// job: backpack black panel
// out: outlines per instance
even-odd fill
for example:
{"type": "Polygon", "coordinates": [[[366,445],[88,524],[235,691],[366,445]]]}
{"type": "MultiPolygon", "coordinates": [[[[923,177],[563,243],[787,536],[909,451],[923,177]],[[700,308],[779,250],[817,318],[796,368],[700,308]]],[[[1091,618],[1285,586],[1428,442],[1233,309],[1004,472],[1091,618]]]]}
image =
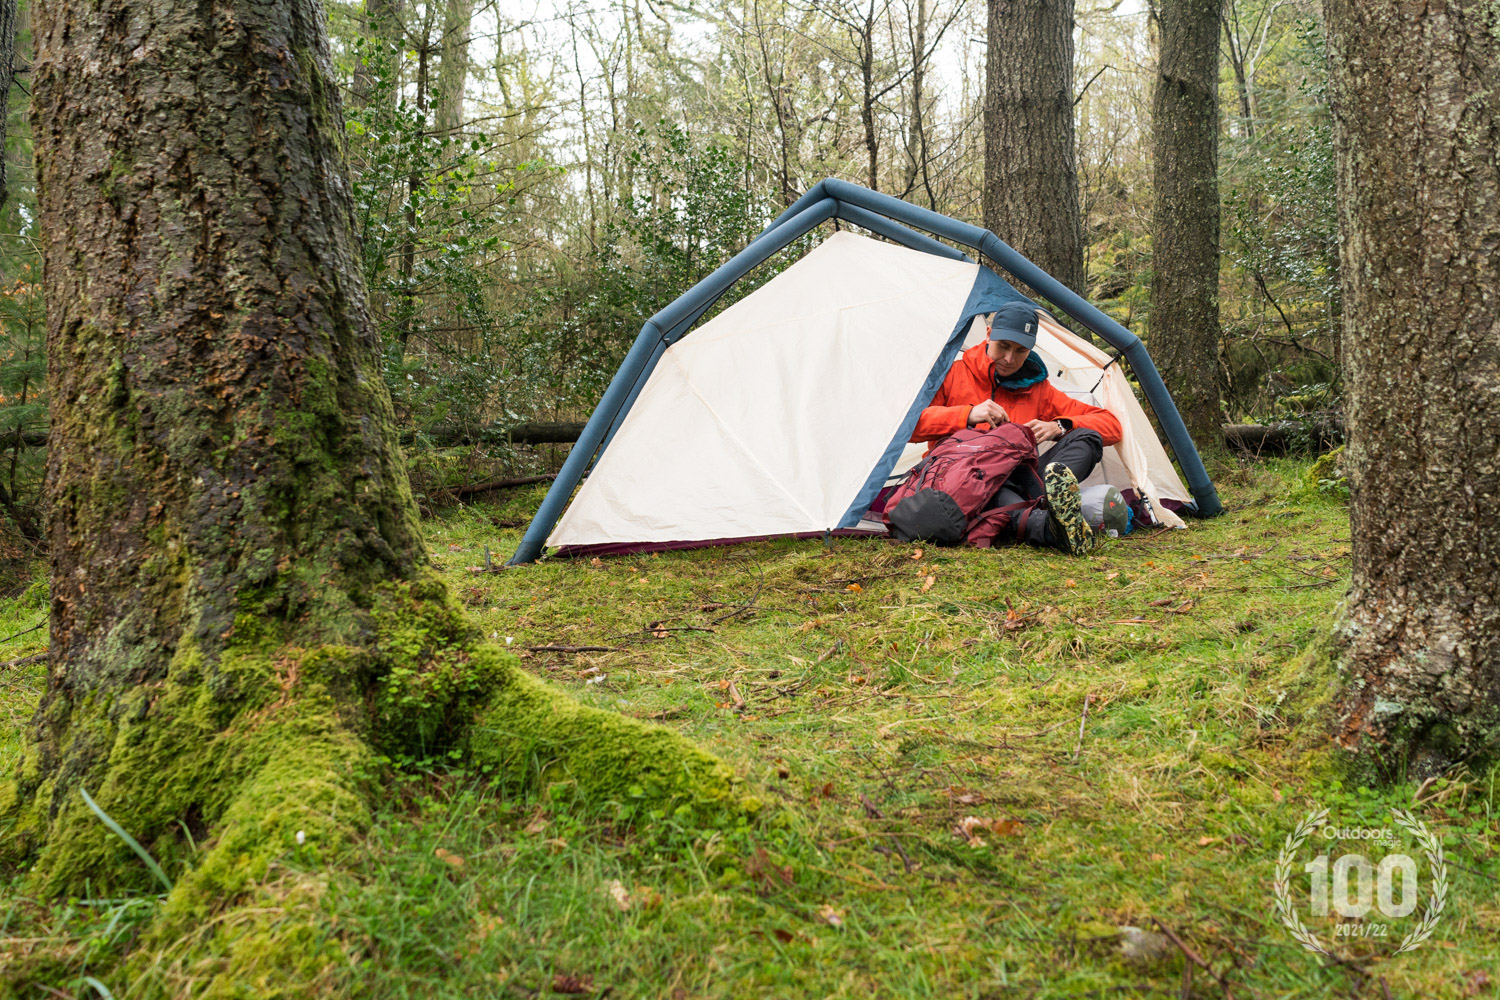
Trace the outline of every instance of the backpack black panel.
{"type": "Polygon", "coordinates": [[[928,541],[944,545],[957,544],[963,540],[967,529],[967,520],[956,501],[948,493],[934,489],[922,489],[908,497],[886,514],[892,534],[900,541],[928,541]]]}

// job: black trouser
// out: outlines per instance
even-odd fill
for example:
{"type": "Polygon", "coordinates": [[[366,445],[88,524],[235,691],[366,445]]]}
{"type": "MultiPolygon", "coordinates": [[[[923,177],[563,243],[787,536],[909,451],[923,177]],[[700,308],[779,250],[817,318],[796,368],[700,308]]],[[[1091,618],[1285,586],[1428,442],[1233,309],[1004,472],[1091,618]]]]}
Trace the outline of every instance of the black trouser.
{"type": "MultiPolygon", "coordinates": [[[[1039,452],[1038,466],[1043,473],[1049,464],[1060,463],[1068,467],[1080,483],[1089,476],[1102,458],[1104,448],[1101,435],[1095,430],[1084,428],[1073,428],[1039,452]]],[[[1035,499],[1037,495],[1028,473],[1014,474],[999,490],[991,506],[999,507],[1035,499]]],[[[1024,540],[1032,545],[1045,546],[1052,544],[1047,531],[1047,516],[1033,516],[1028,518],[1025,527],[1024,540]]]]}

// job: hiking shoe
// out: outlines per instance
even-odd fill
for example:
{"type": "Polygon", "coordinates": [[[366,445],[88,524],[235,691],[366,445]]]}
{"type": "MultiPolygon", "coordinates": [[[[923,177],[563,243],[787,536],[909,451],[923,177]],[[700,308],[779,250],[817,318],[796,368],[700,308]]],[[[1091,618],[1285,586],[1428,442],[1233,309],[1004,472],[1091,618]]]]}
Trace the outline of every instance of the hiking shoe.
{"type": "Polygon", "coordinates": [[[1108,537],[1122,537],[1130,531],[1129,507],[1117,488],[1110,484],[1083,488],[1081,492],[1081,505],[1084,518],[1091,526],[1101,529],[1108,537]]]}
{"type": "Polygon", "coordinates": [[[1049,539],[1055,546],[1070,554],[1081,555],[1093,550],[1098,544],[1097,534],[1084,518],[1082,511],[1080,486],[1072,470],[1062,463],[1050,463],[1045,469],[1044,480],[1047,500],[1049,539]]]}

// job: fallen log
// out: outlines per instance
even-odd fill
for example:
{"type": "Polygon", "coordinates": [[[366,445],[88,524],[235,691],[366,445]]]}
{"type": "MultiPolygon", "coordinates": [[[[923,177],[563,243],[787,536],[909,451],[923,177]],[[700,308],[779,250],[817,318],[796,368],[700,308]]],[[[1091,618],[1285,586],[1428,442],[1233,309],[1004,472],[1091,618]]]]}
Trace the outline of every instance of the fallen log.
{"type": "MultiPolygon", "coordinates": [[[[436,428],[420,433],[421,442],[441,447],[466,444],[498,443],[535,444],[576,442],[585,426],[583,422],[533,422],[511,425],[492,424],[476,428],[436,428]]],[[[401,437],[403,445],[410,445],[419,438],[414,432],[406,432],[401,437]]]]}
{"type": "Polygon", "coordinates": [[[1231,448],[1253,454],[1283,454],[1295,450],[1306,450],[1321,453],[1344,442],[1342,420],[1320,420],[1292,421],[1288,420],[1266,425],[1250,424],[1223,424],[1224,442],[1231,448]]]}
{"type": "Polygon", "coordinates": [[[0,434],[0,448],[12,447],[18,445],[22,447],[44,447],[47,442],[47,431],[25,431],[19,432],[11,431],[0,434]]]}
{"type": "Polygon", "coordinates": [[[463,496],[495,490],[553,481],[556,477],[556,473],[500,479],[484,482],[434,488],[434,492],[441,491],[457,496],[463,496]]]}

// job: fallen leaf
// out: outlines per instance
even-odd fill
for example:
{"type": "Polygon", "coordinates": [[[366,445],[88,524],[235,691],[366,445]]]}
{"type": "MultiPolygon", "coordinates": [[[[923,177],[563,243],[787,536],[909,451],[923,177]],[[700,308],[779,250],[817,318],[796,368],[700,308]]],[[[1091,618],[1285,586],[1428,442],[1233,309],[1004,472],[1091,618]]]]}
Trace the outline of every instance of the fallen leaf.
{"type": "Polygon", "coordinates": [[[1065,587],[1070,588],[1076,588],[1077,585],[1074,579],[1070,578],[1065,580],[1065,587]]]}
{"type": "Polygon", "coordinates": [[[795,935],[790,932],[780,928],[776,928],[772,930],[772,934],[783,944],[789,944],[795,939],[795,935]]]}
{"type": "Polygon", "coordinates": [[[602,562],[600,558],[595,557],[590,560],[590,565],[594,567],[598,567],[602,566],[602,562]]]}
{"type": "Polygon", "coordinates": [[[851,583],[846,588],[847,591],[855,593],[863,593],[863,587],[857,583],[851,583]]]}
{"type": "Polygon", "coordinates": [[[617,909],[622,912],[627,911],[631,908],[632,902],[629,892],[621,881],[617,880],[611,880],[600,887],[599,891],[607,895],[613,902],[617,909]]]}
{"type": "Polygon", "coordinates": [[[925,579],[920,589],[921,593],[925,593],[932,589],[935,584],[935,576],[929,574],[925,579]]]}
{"type": "Polygon", "coordinates": [[[460,869],[465,866],[465,859],[461,856],[455,854],[449,851],[445,848],[439,847],[434,852],[435,856],[449,865],[460,869]]]}
{"type": "Polygon", "coordinates": [[[960,836],[966,839],[970,847],[977,848],[985,846],[985,842],[974,832],[983,829],[989,825],[986,820],[973,816],[967,816],[960,820],[955,829],[960,836]]]}
{"type": "Polygon", "coordinates": [[[832,782],[828,782],[821,788],[821,795],[826,798],[831,797],[834,793],[834,785],[832,782]]]}
{"type": "Polygon", "coordinates": [[[1106,580],[1111,581],[1119,577],[1119,572],[1117,571],[1115,572],[1111,572],[1106,575],[1106,580]]]}
{"type": "Polygon", "coordinates": [[[843,916],[842,912],[828,904],[825,904],[819,908],[818,913],[819,919],[836,928],[841,928],[843,925],[843,916]]]}
{"type": "Polygon", "coordinates": [[[1202,847],[1214,843],[1222,841],[1222,838],[1216,837],[1203,836],[1198,839],[1198,846],[1202,847]]]}
{"type": "Polygon", "coordinates": [[[462,551],[464,547],[459,544],[455,543],[450,543],[448,546],[449,551],[462,551]]]}
{"type": "Polygon", "coordinates": [[[784,767],[779,767],[777,770],[777,776],[782,779],[787,779],[790,775],[789,769],[784,767]]]}
{"type": "Polygon", "coordinates": [[[648,583],[648,576],[643,576],[638,579],[638,582],[643,584],[648,583]]]}
{"type": "Polygon", "coordinates": [[[548,824],[547,814],[539,808],[523,831],[529,834],[534,835],[544,831],[548,824]]]}
{"type": "Polygon", "coordinates": [[[1475,970],[1465,974],[1465,995],[1470,996],[1476,995],[1490,985],[1491,979],[1488,973],[1482,970],[1475,970]]]}
{"type": "Polygon", "coordinates": [[[567,839],[560,838],[551,838],[543,842],[551,847],[554,853],[559,853],[567,849],[569,845],[567,839]]]}
{"type": "Polygon", "coordinates": [[[1165,860],[1165,856],[1160,853],[1153,853],[1149,855],[1149,860],[1158,862],[1165,860]]]}
{"type": "Polygon", "coordinates": [[[910,557],[913,560],[921,560],[924,554],[924,550],[920,548],[916,548],[912,553],[910,557]]]}
{"type": "Polygon", "coordinates": [[[557,973],[553,976],[552,987],[552,992],[571,995],[585,994],[593,992],[593,978],[592,974],[577,976],[571,974],[557,973]]]}
{"type": "Polygon", "coordinates": [[[999,836],[1020,836],[1024,834],[1024,822],[1017,820],[1004,819],[995,821],[990,828],[999,836]]]}

